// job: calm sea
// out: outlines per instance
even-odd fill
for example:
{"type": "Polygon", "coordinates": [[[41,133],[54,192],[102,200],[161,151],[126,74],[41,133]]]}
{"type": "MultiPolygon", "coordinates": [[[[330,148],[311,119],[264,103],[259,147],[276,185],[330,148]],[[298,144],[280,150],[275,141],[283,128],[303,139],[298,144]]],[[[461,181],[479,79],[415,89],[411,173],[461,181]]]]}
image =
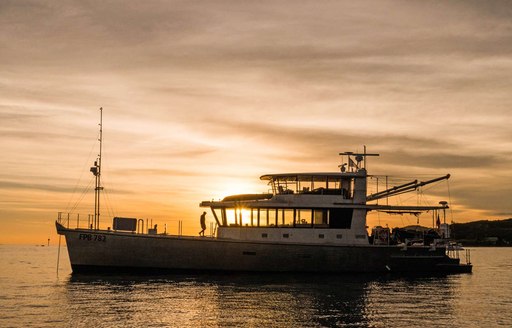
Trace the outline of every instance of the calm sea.
{"type": "Polygon", "coordinates": [[[205,275],[177,274],[162,276],[71,276],[66,249],[62,247],[60,270],[56,271],[57,247],[47,247],[0,245],[0,327],[244,327],[512,327],[512,248],[472,248],[473,274],[415,278],[342,275],[245,274],[205,275]]]}

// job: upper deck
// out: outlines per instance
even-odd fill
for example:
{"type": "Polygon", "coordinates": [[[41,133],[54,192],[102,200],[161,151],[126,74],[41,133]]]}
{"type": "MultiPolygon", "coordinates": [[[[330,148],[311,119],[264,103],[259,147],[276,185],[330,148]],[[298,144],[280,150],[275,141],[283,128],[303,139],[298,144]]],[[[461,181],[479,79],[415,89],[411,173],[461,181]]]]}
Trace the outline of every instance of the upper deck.
{"type": "Polygon", "coordinates": [[[354,183],[354,178],[366,178],[366,170],[360,170],[357,172],[326,172],[304,173],[289,173],[262,175],[259,179],[267,181],[271,189],[272,195],[295,194],[331,195],[340,195],[345,199],[349,199],[353,197],[354,183]]]}
{"type": "Polygon", "coordinates": [[[392,213],[411,213],[416,214],[422,211],[437,210],[445,210],[448,206],[444,202],[438,206],[429,206],[381,205],[373,202],[379,199],[415,190],[420,187],[439,180],[449,178],[449,175],[424,182],[415,181],[374,192],[368,195],[367,185],[369,177],[365,159],[369,154],[342,153],[348,158],[348,162],[342,163],[338,172],[281,173],[261,175],[260,180],[267,182],[269,187],[266,193],[258,194],[242,194],[228,196],[221,200],[202,201],[200,207],[210,207],[218,228],[218,237],[233,239],[281,242],[286,243],[290,242],[327,243],[353,245],[368,245],[366,225],[366,212],[375,210],[392,213]]]}

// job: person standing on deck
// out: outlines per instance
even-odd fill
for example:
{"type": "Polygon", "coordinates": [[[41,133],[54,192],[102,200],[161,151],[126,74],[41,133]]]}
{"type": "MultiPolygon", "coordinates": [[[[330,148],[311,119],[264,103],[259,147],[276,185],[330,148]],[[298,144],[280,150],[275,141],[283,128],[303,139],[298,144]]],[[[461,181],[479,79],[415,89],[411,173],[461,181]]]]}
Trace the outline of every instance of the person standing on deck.
{"type": "Polygon", "coordinates": [[[202,212],[204,213],[200,216],[200,221],[201,229],[202,229],[199,233],[200,236],[204,236],[204,232],[206,229],[206,212],[202,212]]]}

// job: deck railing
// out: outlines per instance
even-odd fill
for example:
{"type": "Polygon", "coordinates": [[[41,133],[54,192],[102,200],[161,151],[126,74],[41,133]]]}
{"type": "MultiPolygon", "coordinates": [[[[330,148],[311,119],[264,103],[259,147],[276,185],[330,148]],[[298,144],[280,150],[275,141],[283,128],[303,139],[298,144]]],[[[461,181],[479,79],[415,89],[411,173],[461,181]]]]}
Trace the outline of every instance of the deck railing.
{"type": "MultiPolygon", "coordinates": [[[[142,219],[137,219],[137,223],[136,230],[131,232],[137,234],[168,235],[183,236],[184,225],[182,220],[164,220],[142,219]],[[163,226],[163,231],[161,230],[163,226]]],[[[94,215],[90,214],[86,215],[81,215],[77,213],[70,213],[58,212],[57,221],[60,224],[69,229],[101,230],[111,231],[111,226],[106,226],[106,224],[100,225],[100,229],[94,229],[93,222],[94,224],[94,215]]],[[[213,238],[216,234],[217,226],[212,221],[210,224],[209,230],[205,235],[213,238]]]]}
{"type": "Polygon", "coordinates": [[[449,257],[459,259],[465,259],[466,263],[467,264],[471,264],[471,251],[470,249],[462,248],[463,247],[459,244],[455,243],[450,243],[446,248],[446,252],[449,257]],[[461,252],[463,249],[464,253],[462,255],[461,252]]]}

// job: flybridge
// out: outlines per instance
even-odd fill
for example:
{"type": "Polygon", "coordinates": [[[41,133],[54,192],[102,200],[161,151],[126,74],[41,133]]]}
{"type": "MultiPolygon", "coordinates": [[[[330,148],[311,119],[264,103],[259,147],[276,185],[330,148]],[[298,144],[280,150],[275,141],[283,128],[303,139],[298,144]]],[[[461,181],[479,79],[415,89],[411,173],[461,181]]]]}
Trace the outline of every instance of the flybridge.
{"type": "Polygon", "coordinates": [[[352,199],[354,195],[354,180],[360,178],[366,178],[366,157],[371,156],[379,156],[379,154],[366,153],[366,146],[363,153],[345,152],[339,153],[342,157],[342,164],[338,166],[341,172],[325,172],[303,173],[287,173],[263,175],[259,179],[268,181],[272,189],[272,194],[276,195],[289,194],[306,194],[329,195],[340,195],[345,199],[352,199]],[[347,160],[345,163],[345,156],[347,160]]]}
{"type": "Polygon", "coordinates": [[[347,199],[352,197],[353,185],[353,179],[357,177],[362,177],[362,174],[357,172],[352,173],[330,172],[317,172],[313,173],[291,173],[264,175],[259,178],[268,182],[274,195],[293,194],[306,194],[329,195],[340,195],[347,199]]]}

